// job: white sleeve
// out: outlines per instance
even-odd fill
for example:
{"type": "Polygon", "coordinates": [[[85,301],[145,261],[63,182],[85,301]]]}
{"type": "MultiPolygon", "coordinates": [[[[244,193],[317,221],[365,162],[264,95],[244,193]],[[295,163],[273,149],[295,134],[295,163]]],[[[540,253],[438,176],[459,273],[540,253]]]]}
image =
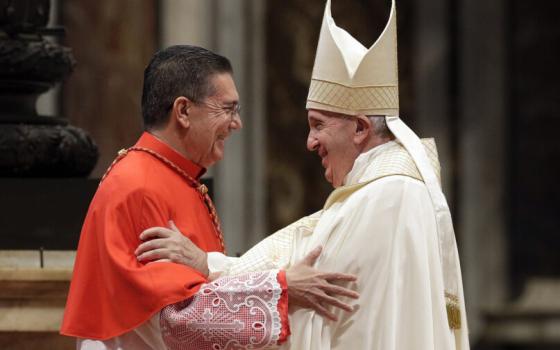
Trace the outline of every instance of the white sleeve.
{"type": "Polygon", "coordinates": [[[288,267],[290,262],[294,246],[294,238],[297,232],[311,235],[323,211],[319,211],[311,215],[304,217],[272,234],[257,244],[239,258],[232,258],[228,261],[227,268],[222,269],[223,275],[231,276],[244,273],[262,271],[273,269],[284,269],[288,267]]]}
{"type": "Polygon", "coordinates": [[[153,317],[136,328],[116,337],[104,340],[87,339],[77,338],[77,350],[118,350],[127,349],[142,350],[165,349],[166,347],[162,335],[160,324],[160,316],[161,312],[157,312],[153,317]]]}
{"type": "Polygon", "coordinates": [[[277,270],[248,273],[243,275],[222,277],[212,282],[202,285],[197,293],[192,298],[165,307],[160,314],[161,336],[166,344],[160,349],[179,350],[196,349],[200,350],[227,349],[269,349],[285,342],[289,334],[287,287],[284,272],[277,270]]]}
{"type": "Polygon", "coordinates": [[[233,257],[229,257],[221,253],[217,252],[208,252],[207,255],[207,264],[210,276],[210,280],[216,279],[214,278],[220,275],[229,270],[229,267],[239,258],[233,257]]]}

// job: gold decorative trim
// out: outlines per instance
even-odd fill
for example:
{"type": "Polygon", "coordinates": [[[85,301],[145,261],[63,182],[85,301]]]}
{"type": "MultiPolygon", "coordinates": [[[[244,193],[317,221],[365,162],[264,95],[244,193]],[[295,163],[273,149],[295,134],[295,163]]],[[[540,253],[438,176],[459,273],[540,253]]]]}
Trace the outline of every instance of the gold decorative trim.
{"type": "MultiPolygon", "coordinates": [[[[367,166],[374,170],[368,173],[368,178],[359,183],[340,187],[334,190],[327,199],[325,204],[324,209],[328,209],[332,204],[343,200],[353,193],[370,183],[389,176],[406,176],[423,182],[424,181],[411,156],[401,144],[397,141],[393,146],[383,151],[383,153],[373,159],[367,166]]],[[[441,184],[440,173],[440,167],[436,145],[434,139],[430,138],[421,140],[426,151],[438,179],[441,184]]]]}
{"type": "Polygon", "coordinates": [[[315,81],[317,82],[331,84],[340,86],[346,88],[352,89],[371,88],[378,88],[393,87],[397,87],[397,85],[395,84],[389,84],[371,85],[367,85],[357,86],[359,85],[353,86],[344,84],[321,79],[313,78],[312,77],[312,82],[315,81]]]}
{"type": "Polygon", "coordinates": [[[399,106],[398,93],[398,86],[377,86],[355,87],[349,87],[336,83],[313,79],[312,78],[309,90],[308,101],[327,105],[350,111],[373,110],[393,109],[398,111],[399,106]]]}
{"type": "Polygon", "coordinates": [[[446,307],[448,322],[450,329],[456,330],[461,328],[461,314],[459,300],[457,296],[449,293],[445,292],[446,307]]]}

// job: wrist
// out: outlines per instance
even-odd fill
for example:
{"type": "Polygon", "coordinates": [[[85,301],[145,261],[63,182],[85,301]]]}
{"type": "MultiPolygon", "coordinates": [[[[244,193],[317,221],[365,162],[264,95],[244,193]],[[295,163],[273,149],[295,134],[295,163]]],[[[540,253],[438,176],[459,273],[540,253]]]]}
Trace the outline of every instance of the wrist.
{"type": "Polygon", "coordinates": [[[284,273],[287,286],[289,287],[292,282],[292,275],[290,269],[286,269],[285,271],[284,269],[284,273]]]}
{"type": "Polygon", "coordinates": [[[208,278],[210,273],[208,265],[208,256],[207,252],[203,251],[202,250],[202,254],[200,254],[199,263],[200,268],[200,272],[207,278],[208,278]]]}

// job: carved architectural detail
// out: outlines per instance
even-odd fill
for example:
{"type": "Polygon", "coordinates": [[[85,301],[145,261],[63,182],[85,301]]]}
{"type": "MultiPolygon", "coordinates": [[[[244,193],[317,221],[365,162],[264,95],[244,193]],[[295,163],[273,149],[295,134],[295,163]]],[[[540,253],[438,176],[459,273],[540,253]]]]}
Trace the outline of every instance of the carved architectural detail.
{"type": "Polygon", "coordinates": [[[68,125],[37,125],[15,124],[0,124],[0,176],[41,177],[87,176],[93,168],[97,159],[97,148],[89,136],[81,129],[68,125]]]}
{"type": "Polygon", "coordinates": [[[71,50],[43,38],[41,34],[61,34],[63,30],[44,28],[48,21],[50,0],[0,0],[0,102],[2,106],[0,113],[0,176],[45,177],[87,176],[94,167],[98,157],[97,147],[85,131],[69,125],[63,118],[39,116],[35,107],[38,96],[50,89],[53,85],[69,76],[75,63],[71,50]]]}

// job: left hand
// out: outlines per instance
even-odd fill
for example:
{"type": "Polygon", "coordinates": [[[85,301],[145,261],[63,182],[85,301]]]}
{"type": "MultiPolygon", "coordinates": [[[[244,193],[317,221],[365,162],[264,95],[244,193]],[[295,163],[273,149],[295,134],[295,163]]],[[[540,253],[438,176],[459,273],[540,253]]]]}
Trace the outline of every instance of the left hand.
{"type": "Polygon", "coordinates": [[[143,242],[136,248],[135,254],[139,262],[160,262],[164,261],[177,263],[185,265],[195,269],[207,277],[209,273],[207,262],[207,254],[193,243],[189,238],[183,235],[175,225],[173,221],[169,221],[169,228],[159,227],[153,227],[146,230],[140,234],[140,238],[143,242]]]}
{"type": "Polygon", "coordinates": [[[347,312],[353,312],[354,308],[350,305],[340,300],[341,297],[349,297],[355,299],[359,298],[359,293],[332,283],[338,281],[355,282],[357,278],[353,275],[340,273],[331,273],[318,270],[313,267],[323,248],[317,247],[304,258],[286,270],[286,277],[288,288],[288,297],[290,306],[296,305],[302,307],[312,309],[321,315],[333,321],[338,321],[337,316],[326,307],[334,306],[347,312]]]}

